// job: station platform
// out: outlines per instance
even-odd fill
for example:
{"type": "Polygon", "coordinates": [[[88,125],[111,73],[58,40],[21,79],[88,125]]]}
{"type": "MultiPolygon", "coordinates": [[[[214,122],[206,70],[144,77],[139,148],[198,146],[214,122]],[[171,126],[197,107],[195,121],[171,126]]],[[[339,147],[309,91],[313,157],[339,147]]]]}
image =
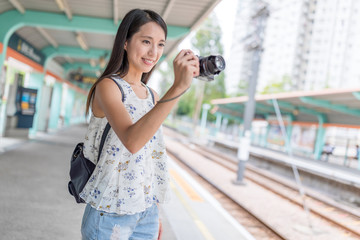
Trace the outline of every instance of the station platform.
{"type": "MultiPolygon", "coordinates": [[[[1,138],[0,168],[0,225],[1,239],[13,240],[30,239],[81,239],[80,232],[81,220],[85,204],[76,204],[67,189],[70,155],[76,143],[82,140],[86,130],[86,125],[76,125],[52,134],[41,134],[34,138],[27,141],[12,139],[1,138]]],[[[225,239],[254,239],[240,224],[229,215],[213,197],[173,161],[169,159],[170,166],[169,170],[171,178],[171,199],[169,203],[161,204],[160,213],[163,226],[163,240],[192,239],[200,240],[225,239]]]]}
{"type": "MultiPolygon", "coordinates": [[[[250,148],[250,155],[257,157],[263,158],[290,166],[294,165],[299,169],[320,176],[352,186],[360,188],[360,170],[354,168],[343,166],[341,163],[337,162],[336,163],[323,161],[319,160],[319,161],[302,157],[296,156],[290,156],[286,153],[260,147],[255,146],[251,145],[250,148]]],[[[234,150],[238,149],[238,143],[229,140],[223,139],[216,139],[211,136],[208,140],[215,143],[220,144],[234,150]]],[[[235,154],[233,159],[237,161],[235,154]]]]}
{"type": "MultiPolygon", "coordinates": [[[[254,216],[260,219],[273,229],[280,233],[283,239],[300,239],[304,240],[311,239],[323,240],[334,239],[358,239],[358,238],[350,236],[338,229],[321,218],[315,217],[309,217],[303,207],[294,204],[279,194],[275,194],[269,189],[267,184],[260,184],[269,182],[269,180],[258,175],[247,172],[255,181],[250,178],[244,179],[243,185],[233,184],[237,177],[237,173],[223,165],[219,165],[215,159],[209,158],[209,155],[223,156],[228,155],[229,150],[219,153],[214,145],[212,148],[207,147],[199,151],[197,145],[201,145],[200,141],[194,141],[175,132],[170,129],[166,129],[166,142],[168,146],[168,152],[179,160],[198,174],[212,185],[248,211],[254,216]]],[[[331,211],[334,207],[322,206],[317,203],[312,203],[307,199],[307,206],[311,209],[320,209],[327,213],[331,211]]],[[[321,199],[334,205],[329,206],[339,206],[334,200],[324,195],[316,193],[315,195],[321,199]]],[[[261,235],[259,230],[250,232],[258,239],[267,239],[268,236],[261,235]]],[[[331,216],[341,221],[346,221],[342,212],[331,216]]],[[[358,217],[358,208],[346,207],[342,205],[341,207],[355,213],[358,217]]],[[[354,222],[353,226],[356,230],[359,222],[354,222]]],[[[310,190],[306,188],[306,191],[309,195],[310,190]]],[[[296,192],[293,196],[299,196],[296,192]]],[[[268,152],[271,157],[272,155],[268,152]]]]}
{"type": "Polygon", "coordinates": [[[164,226],[164,235],[169,234],[165,231],[172,231],[172,238],[169,236],[164,236],[163,240],[172,239],[194,239],[199,240],[214,239],[232,239],[236,240],[249,239],[254,239],[235,219],[226,212],[213,196],[207,191],[189,175],[183,170],[170,158],[170,168],[171,184],[172,194],[170,203],[162,204],[163,216],[168,222],[171,228],[164,226]]]}

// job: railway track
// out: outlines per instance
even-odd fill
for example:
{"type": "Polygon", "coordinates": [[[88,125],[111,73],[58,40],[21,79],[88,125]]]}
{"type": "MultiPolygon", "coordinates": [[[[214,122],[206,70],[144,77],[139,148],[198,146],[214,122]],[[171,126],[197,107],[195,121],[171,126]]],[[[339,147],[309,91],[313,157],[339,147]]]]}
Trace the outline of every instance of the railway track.
{"type": "Polygon", "coordinates": [[[179,165],[185,170],[198,182],[212,194],[220,203],[240,224],[245,227],[250,234],[256,239],[271,240],[282,240],[287,239],[265,222],[250,211],[244,207],[240,205],[235,201],[231,198],[219,188],[213,185],[199,174],[198,175],[197,171],[173,154],[168,149],[168,155],[179,165]]]}
{"type": "MultiPolygon", "coordinates": [[[[351,239],[360,239],[360,218],[359,214],[351,209],[334,202],[325,199],[321,197],[315,192],[307,192],[306,199],[307,204],[311,213],[311,218],[315,217],[319,217],[327,221],[331,226],[339,229],[345,233],[345,236],[351,239]]],[[[222,204],[246,229],[258,239],[288,239],[277,230],[265,221],[243,207],[218,187],[213,185],[199,174],[196,178],[201,178],[201,183],[206,185],[209,190],[222,204]]],[[[245,176],[246,180],[252,182],[292,203],[302,207],[302,200],[295,185],[291,182],[287,182],[280,178],[272,175],[263,170],[259,169],[248,164],[245,176]]],[[[191,145],[192,151],[225,168],[232,172],[236,172],[237,168],[237,164],[233,158],[209,148],[197,145],[191,145]]],[[[171,155],[178,161],[194,174],[198,172],[175,155],[171,155]]],[[[189,149],[189,144],[185,144],[189,149]]]]}
{"type": "MultiPolygon", "coordinates": [[[[355,235],[360,239],[360,215],[350,209],[346,209],[346,207],[324,199],[312,192],[311,194],[306,194],[306,201],[311,213],[321,217],[327,221],[355,235]]],[[[245,174],[245,178],[291,202],[302,207],[303,203],[297,187],[295,185],[280,179],[248,164],[247,169],[247,173],[245,174]]],[[[193,150],[214,161],[233,172],[236,172],[237,166],[235,161],[208,148],[197,145],[193,150]]]]}

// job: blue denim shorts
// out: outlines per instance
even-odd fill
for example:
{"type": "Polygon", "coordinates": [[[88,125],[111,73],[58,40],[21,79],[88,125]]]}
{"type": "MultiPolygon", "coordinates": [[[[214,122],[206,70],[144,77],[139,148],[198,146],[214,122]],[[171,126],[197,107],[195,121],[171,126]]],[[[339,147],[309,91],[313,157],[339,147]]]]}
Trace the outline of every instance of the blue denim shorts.
{"type": "Polygon", "coordinates": [[[159,227],[159,214],[157,205],[154,204],[143,212],[132,215],[120,215],[113,213],[108,213],[103,211],[99,211],[87,204],[83,216],[81,230],[83,240],[132,240],[157,239],[159,227]]]}

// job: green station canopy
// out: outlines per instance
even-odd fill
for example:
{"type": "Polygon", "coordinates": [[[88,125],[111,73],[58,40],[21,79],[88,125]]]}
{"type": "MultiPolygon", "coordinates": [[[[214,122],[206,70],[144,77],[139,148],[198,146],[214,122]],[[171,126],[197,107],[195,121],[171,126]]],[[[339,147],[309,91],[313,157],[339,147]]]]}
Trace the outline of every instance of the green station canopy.
{"type": "Polygon", "coordinates": [[[14,33],[29,43],[46,56],[49,61],[54,61],[62,66],[67,73],[80,68],[86,72],[93,73],[104,67],[104,60],[109,58],[116,32],[121,20],[128,11],[135,8],[154,10],[162,16],[168,25],[168,38],[164,53],[165,58],[175,52],[181,41],[207,17],[221,0],[155,0],[151,1],[145,0],[33,0],[0,0],[0,42],[7,42],[14,33]]]}
{"type": "MultiPolygon", "coordinates": [[[[306,122],[318,122],[320,118],[326,123],[334,124],[355,125],[359,125],[360,119],[360,88],[355,89],[328,89],[317,91],[288,92],[284,93],[262,95],[258,95],[255,97],[256,103],[255,118],[265,119],[269,116],[273,116],[276,114],[273,103],[273,99],[276,99],[282,115],[292,115],[293,121],[306,122]]],[[[230,117],[242,119],[248,97],[246,95],[241,97],[219,99],[214,99],[211,103],[215,105],[213,112],[221,113],[229,116],[230,117]]]]}

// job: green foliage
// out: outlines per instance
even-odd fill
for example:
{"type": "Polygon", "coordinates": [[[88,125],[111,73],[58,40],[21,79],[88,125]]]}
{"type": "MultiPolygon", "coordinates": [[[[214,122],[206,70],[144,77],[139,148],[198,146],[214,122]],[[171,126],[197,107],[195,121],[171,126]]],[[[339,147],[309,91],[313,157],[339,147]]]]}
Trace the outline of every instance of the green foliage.
{"type": "Polygon", "coordinates": [[[195,37],[191,40],[192,46],[197,49],[201,57],[202,56],[207,56],[213,54],[223,54],[223,47],[221,42],[221,38],[222,34],[220,26],[218,25],[218,21],[216,15],[212,14],[209,18],[207,18],[201,27],[196,33],[195,37]]]}
{"type": "Polygon", "coordinates": [[[195,95],[196,90],[195,87],[192,87],[183,95],[178,104],[177,112],[177,116],[178,115],[184,116],[183,115],[191,116],[190,114],[194,112],[195,104],[196,100],[195,95]]]}
{"type": "Polygon", "coordinates": [[[173,59],[175,58],[171,58],[164,62],[162,63],[157,70],[161,75],[160,89],[160,93],[158,94],[163,95],[168,90],[172,83],[174,78],[173,65],[173,59]]]}
{"type": "MultiPolygon", "coordinates": [[[[226,97],[225,90],[226,92],[225,85],[225,75],[223,71],[222,73],[217,76],[215,76],[215,80],[211,82],[206,83],[205,88],[203,101],[203,105],[205,103],[212,104],[209,102],[213,99],[224,98],[226,97]]],[[[208,121],[214,121],[216,120],[216,116],[212,114],[209,111],[208,117],[208,121]]]]}
{"type": "Polygon", "coordinates": [[[284,75],[280,81],[275,81],[277,80],[270,81],[270,83],[265,87],[261,93],[262,94],[278,93],[288,91],[291,86],[291,78],[289,77],[290,76],[284,75]]]}
{"type": "Polygon", "coordinates": [[[248,81],[244,80],[240,80],[237,86],[237,90],[235,94],[230,94],[227,96],[225,97],[236,97],[243,96],[248,94],[248,85],[249,85],[248,81]]]}
{"type": "MultiPolygon", "coordinates": [[[[199,55],[205,57],[211,55],[223,54],[223,47],[221,41],[222,32],[217,20],[216,15],[212,14],[209,18],[207,18],[201,27],[196,33],[194,37],[191,40],[192,45],[194,51],[199,53],[199,55]]],[[[205,86],[203,100],[201,105],[205,103],[210,104],[211,99],[221,98],[225,98],[225,75],[223,71],[222,73],[216,76],[214,81],[205,83],[205,86]]],[[[196,89],[200,80],[195,79],[189,92],[187,97],[183,97],[180,101],[179,105],[178,114],[193,116],[197,97],[196,96],[196,89]]],[[[216,119],[216,117],[209,113],[208,116],[208,120],[212,121],[216,119]]]]}
{"type": "MultiPolygon", "coordinates": [[[[222,32],[215,14],[213,14],[207,18],[191,40],[193,51],[201,56],[205,56],[218,54],[223,55],[223,47],[221,41],[222,32]]],[[[177,115],[185,115],[191,117],[193,116],[198,96],[196,91],[199,87],[199,83],[201,80],[194,79],[191,88],[181,98],[178,104],[177,115]]],[[[214,81],[205,83],[204,95],[202,104],[209,103],[213,99],[226,97],[225,92],[225,74],[223,73],[216,76],[214,81]]],[[[161,89],[163,94],[169,87],[172,82],[173,76],[173,58],[164,63],[158,69],[162,76],[161,89]]],[[[208,120],[215,120],[215,116],[212,116],[209,112],[208,116],[208,120]]]]}

